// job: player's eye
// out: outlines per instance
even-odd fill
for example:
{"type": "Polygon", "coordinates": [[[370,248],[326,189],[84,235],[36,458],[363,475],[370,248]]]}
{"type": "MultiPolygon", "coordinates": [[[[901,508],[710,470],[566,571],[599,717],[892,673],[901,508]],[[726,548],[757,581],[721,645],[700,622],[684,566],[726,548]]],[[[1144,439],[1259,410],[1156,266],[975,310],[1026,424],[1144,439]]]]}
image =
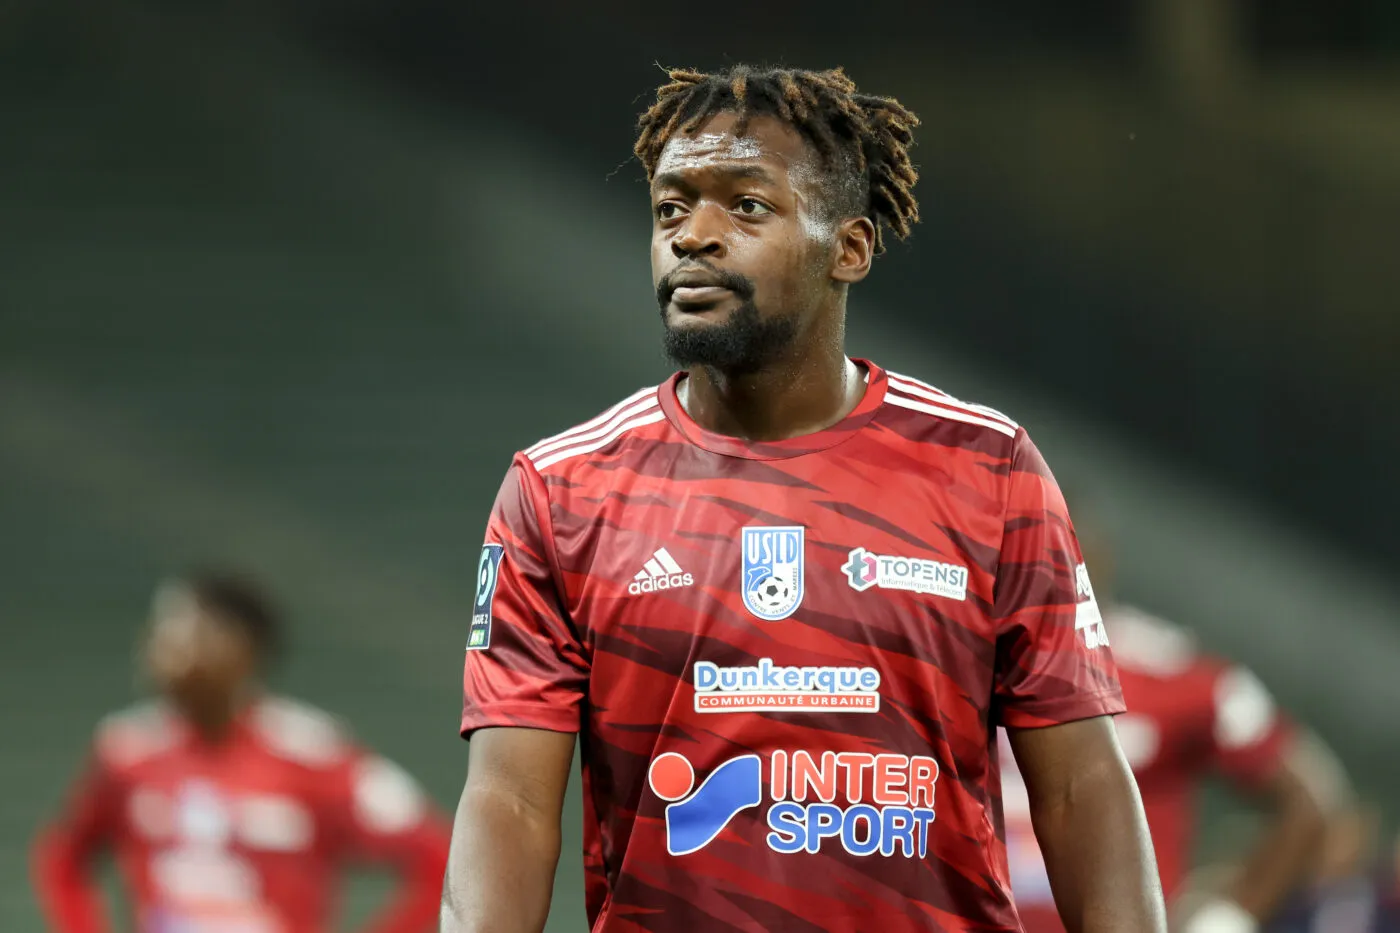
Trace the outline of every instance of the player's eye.
{"type": "Polygon", "coordinates": [[[765,203],[754,198],[746,197],[740,200],[737,206],[737,211],[746,216],[759,216],[773,212],[765,203]]]}
{"type": "Polygon", "coordinates": [[[666,221],[675,219],[680,216],[681,210],[681,206],[675,202],[671,201],[666,201],[656,206],[655,210],[655,214],[658,220],[666,221]]]}

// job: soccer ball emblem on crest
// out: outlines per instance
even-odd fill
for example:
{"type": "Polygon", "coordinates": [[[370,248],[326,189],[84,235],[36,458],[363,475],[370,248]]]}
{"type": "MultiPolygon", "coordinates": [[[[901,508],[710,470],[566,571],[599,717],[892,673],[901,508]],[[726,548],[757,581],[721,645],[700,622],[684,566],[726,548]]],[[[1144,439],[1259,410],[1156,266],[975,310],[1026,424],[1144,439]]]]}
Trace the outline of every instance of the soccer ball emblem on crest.
{"type": "Polygon", "coordinates": [[[745,605],[751,614],[765,621],[777,621],[790,617],[801,604],[804,587],[804,558],[805,530],[802,526],[784,527],[753,526],[743,528],[742,543],[743,560],[741,589],[745,605]]]}
{"type": "Polygon", "coordinates": [[[786,582],[773,576],[767,576],[758,585],[754,594],[755,601],[766,610],[770,612],[778,611],[787,604],[791,597],[791,589],[786,582]]]}

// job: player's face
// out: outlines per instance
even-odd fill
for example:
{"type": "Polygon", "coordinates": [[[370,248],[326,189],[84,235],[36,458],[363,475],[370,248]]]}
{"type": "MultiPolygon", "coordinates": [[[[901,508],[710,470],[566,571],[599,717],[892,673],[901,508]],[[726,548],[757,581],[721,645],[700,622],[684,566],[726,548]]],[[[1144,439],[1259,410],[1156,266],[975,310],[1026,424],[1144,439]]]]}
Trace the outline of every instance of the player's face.
{"type": "Polygon", "coordinates": [[[831,270],[837,226],[823,210],[820,167],[813,151],[797,132],[779,120],[762,116],[751,119],[742,136],[735,136],[736,115],[719,113],[691,135],[677,134],[666,146],[657,164],[651,191],[653,212],[652,269],[663,320],[667,352],[680,366],[703,365],[731,372],[754,371],[780,358],[820,314],[831,308],[835,290],[831,270]]]}
{"type": "Polygon", "coordinates": [[[233,695],[252,674],[256,655],[248,638],[237,626],[227,624],[205,612],[192,601],[181,601],[157,609],[152,618],[145,646],[144,666],[158,690],[176,700],[197,704],[218,702],[233,695]]]}

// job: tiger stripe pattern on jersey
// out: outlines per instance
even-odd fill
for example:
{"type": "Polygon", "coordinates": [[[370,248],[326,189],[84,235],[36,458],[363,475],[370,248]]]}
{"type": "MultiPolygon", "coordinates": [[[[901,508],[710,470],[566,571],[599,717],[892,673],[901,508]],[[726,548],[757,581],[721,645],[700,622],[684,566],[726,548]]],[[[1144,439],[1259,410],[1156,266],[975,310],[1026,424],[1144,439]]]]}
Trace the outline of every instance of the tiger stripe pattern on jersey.
{"type": "Polygon", "coordinates": [[[504,552],[493,594],[491,645],[466,655],[462,733],[490,726],[521,726],[582,734],[589,922],[593,931],[1017,931],[1003,836],[995,726],[1035,727],[1122,711],[1111,651],[1075,622],[1096,615],[1074,532],[1053,476],[1023,428],[1001,413],[859,360],[868,375],[865,397],[845,419],[825,431],[778,442],[749,442],[707,431],[690,418],[676,396],[681,374],[517,455],[502,485],[485,538],[504,552]]]}

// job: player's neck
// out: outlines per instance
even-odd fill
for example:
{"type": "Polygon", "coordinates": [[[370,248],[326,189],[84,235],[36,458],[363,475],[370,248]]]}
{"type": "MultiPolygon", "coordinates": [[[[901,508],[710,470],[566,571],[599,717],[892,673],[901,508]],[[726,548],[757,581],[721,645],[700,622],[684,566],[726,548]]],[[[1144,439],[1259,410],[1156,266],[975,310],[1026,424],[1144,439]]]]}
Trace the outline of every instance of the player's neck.
{"type": "Polygon", "coordinates": [[[705,366],[691,369],[678,388],[679,401],[694,422],[711,432],[754,441],[777,441],[819,432],[843,420],[859,403],[864,394],[863,373],[845,354],[839,341],[829,346],[751,374],[732,375],[705,366]]]}
{"type": "Polygon", "coordinates": [[[181,714],[201,740],[210,744],[219,744],[229,737],[243,712],[252,701],[252,690],[237,690],[229,695],[179,698],[176,702],[181,714]]]}

